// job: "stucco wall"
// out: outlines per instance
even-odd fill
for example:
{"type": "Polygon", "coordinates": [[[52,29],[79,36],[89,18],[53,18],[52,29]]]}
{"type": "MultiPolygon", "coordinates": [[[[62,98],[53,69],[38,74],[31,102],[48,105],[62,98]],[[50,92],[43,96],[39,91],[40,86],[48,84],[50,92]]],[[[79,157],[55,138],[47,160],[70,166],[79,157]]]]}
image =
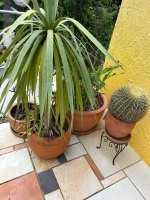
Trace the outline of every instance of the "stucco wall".
{"type": "MultiPolygon", "coordinates": [[[[127,83],[134,83],[138,85],[143,86],[150,94],[150,0],[135,0],[137,1],[129,0],[123,0],[115,27],[110,45],[109,51],[115,59],[119,60],[126,72],[124,74],[113,77],[107,81],[106,93],[109,97],[112,92],[117,88],[127,83]]],[[[132,139],[130,143],[131,145],[146,162],[150,165],[150,111],[148,115],[137,124],[132,133],[132,139]]],[[[105,65],[110,65],[109,60],[106,60],[105,65]]]]}

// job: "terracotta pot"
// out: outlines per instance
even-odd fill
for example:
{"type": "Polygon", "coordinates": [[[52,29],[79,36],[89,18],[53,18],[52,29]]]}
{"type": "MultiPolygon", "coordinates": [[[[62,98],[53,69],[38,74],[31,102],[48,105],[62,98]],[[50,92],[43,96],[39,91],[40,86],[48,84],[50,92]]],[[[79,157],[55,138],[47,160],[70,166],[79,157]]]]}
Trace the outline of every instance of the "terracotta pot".
{"type": "Polygon", "coordinates": [[[136,124],[137,123],[125,123],[119,120],[112,116],[110,112],[108,111],[105,118],[105,128],[106,130],[109,134],[110,135],[115,138],[124,138],[130,134],[136,124]]]}
{"type": "Polygon", "coordinates": [[[30,134],[32,135],[28,135],[29,143],[32,150],[36,155],[42,158],[47,159],[52,159],[57,157],[62,154],[67,147],[69,143],[71,135],[70,130],[70,121],[68,118],[67,120],[69,124],[69,127],[67,131],[64,135],[64,138],[63,136],[55,138],[56,139],[49,140],[51,139],[42,138],[38,136],[33,133],[30,134]]]}
{"type": "MultiPolygon", "coordinates": [[[[19,137],[27,138],[27,134],[25,132],[27,132],[28,127],[25,121],[26,120],[15,120],[17,119],[13,118],[11,112],[12,114],[12,109],[13,109],[18,106],[17,105],[16,102],[10,109],[7,114],[8,121],[10,125],[11,130],[13,133],[14,134],[19,137]],[[24,132],[25,134],[21,134],[24,132]]],[[[32,104],[34,103],[30,102],[28,102],[32,104]]]]}
{"type": "Polygon", "coordinates": [[[92,131],[98,123],[102,116],[108,104],[108,101],[106,95],[102,94],[101,95],[104,105],[103,103],[103,106],[97,110],[91,111],[83,111],[83,115],[81,115],[81,112],[76,110],[75,110],[74,114],[73,129],[73,133],[77,135],[83,135],[91,133],[92,131]]]}

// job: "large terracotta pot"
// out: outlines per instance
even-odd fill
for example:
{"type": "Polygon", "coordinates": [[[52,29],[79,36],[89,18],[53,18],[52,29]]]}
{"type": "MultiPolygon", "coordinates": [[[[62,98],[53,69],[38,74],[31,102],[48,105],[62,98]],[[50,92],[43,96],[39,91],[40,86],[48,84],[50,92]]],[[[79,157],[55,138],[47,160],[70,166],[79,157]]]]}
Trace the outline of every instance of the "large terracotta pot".
{"type": "MultiPolygon", "coordinates": [[[[11,112],[12,114],[12,110],[17,108],[17,104],[15,102],[15,105],[14,103],[8,112],[7,115],[8,122],[9,122],[12,133],[19,137],[27,138],[27,134],[26,133],[28,129],[28,128],[27,124],[25,120],[15,120],[17,119],[13,118],[11,112]]],[[[33,102],[29,102],[29,104],[33,104],[33,102]]]]}
{"type": "Polygon", "coordinates": [[[33,133],[30,134],[32,135],[28,135],[29,143],[32,150],[35,154],[41,158],[48,159],[52,159],[57,157],[62,154],[67,147],[69,143],[71,135],[70,128],[70,121],[68,118],[67,120],[69,124],[69,127],[67,131],[64,135],[65,136],[58,137],[54,139],[49,140],[51,139],[42,138],[38,136],[33,133]]]}
{"type": "Polygon", "coordinates": [[[105,128],[106,130],[109,134],[110,135],[115,138],[124,138],[130,134],[136,124],[137,123],[125,123],[119,120],[112,116],[110,112],[108,111],[105,118],[105,128]]]}
{"type": "Polygon", "coordinates": [[[104,112],[104,111],[108,105],[108,101],[106,95],[102,94],[101,95],[103,102],[103,106],[97,110],[91,111],[83,111],[83,115],[81,115],[81,112],[76,110],[75,110],[74,114],[73,129],[73,133],[77,135],[83,135],[91,133],[92,131],[98,123],[102,116],[104,112]]]}

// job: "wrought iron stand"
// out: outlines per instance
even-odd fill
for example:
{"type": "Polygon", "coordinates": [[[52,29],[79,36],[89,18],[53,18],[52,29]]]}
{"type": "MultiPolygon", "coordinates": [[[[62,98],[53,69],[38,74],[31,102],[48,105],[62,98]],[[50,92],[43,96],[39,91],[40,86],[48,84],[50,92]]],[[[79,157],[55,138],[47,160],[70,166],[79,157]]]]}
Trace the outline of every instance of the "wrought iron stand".
{"type": "Polygon", "coordinates": [[[102,141],[107,142],[108,142],[109,139],[109,147],[113,147],[114,145],[116,152],[116,153],[113,159],[112,164],[115,165],[115,160],[118,155],[123,151],[128,144],[128,141],[129,141],[131,137],[129,137],[129,138],[127,141],[123,142],[124,141],[120,142],[119,139],[117,142],[116,138],[114,142],[114,139],[110,137],[108,139],[108,137],[105,131],[103,131],[101,135],[100,141],[100,145],[97,147],[95,147],[99,149],[100,147],[101,149],[102,141]]]}

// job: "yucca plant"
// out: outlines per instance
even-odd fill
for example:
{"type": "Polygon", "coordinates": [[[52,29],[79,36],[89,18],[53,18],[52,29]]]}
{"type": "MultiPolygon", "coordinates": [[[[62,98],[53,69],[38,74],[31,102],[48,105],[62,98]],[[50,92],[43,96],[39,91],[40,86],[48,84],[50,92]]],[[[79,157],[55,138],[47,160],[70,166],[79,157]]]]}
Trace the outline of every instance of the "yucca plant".
{"type": "Polygon", "coordinates": [[[52,112],[56,122],[61,132],[63,134],[63,128],[67,112],[69,109],[73,118],[75,104],[74,99],[74,95],[76,95],[77,102],[80,108],[82,108],[82,95],[79,80],[81,80],[86,92],[91,105],[94,105],[94,99],[93,86],[90,79],[84,58],[86,55],[86,62],[88,59],[88,67],[94,72],[96,80],[98,78],[85,45],[83,45],[89,41],[105,54],[115,65],[119,67],[118,63],[92,35],[77,21],[71,18],[64,17],[56,19],[58,4],[59,0],[43,0],[44,9],[40,8],[37,0],[32,0],[33,5],[33,9],[28,6],[29,10],[23,14],[10,26],[4,29],[1,33],[1,36],[5,31],[6,35],[0,42],[1,45],[7,37],[13,32],[15,32],[15,37],[11,44],[0,58],[0,64],[7,60],[6,65],[6,70],[3,76],[0,80],[0,87],[8,77],[10,79],[3,90],[0,98],[0,102],[5,101],[5,98],[11,86],[15,83],[16,87],[16,90],[7,107],[4,113],[4,116],[16,99],[17,99],[18,106],[21,102],[25,107],[27,115],[29,113],[28,106],[29,94],[32,94],[36,104],[36,94],[37,84],[39,84],[38,95],[39,93],[39,103],[40,121],[39,136],[43,122],[45,122],[47,132],[51,127],[52,112]],[[53,92],[52,94],[53,75],[56,74],[56,83],[57,89],[55,95],[55,107],[52,106],[53,92]],[[81,38],[75,35],[72,31],[72,26],[74,26],[82,33],[83,37],[81,38]]]}

